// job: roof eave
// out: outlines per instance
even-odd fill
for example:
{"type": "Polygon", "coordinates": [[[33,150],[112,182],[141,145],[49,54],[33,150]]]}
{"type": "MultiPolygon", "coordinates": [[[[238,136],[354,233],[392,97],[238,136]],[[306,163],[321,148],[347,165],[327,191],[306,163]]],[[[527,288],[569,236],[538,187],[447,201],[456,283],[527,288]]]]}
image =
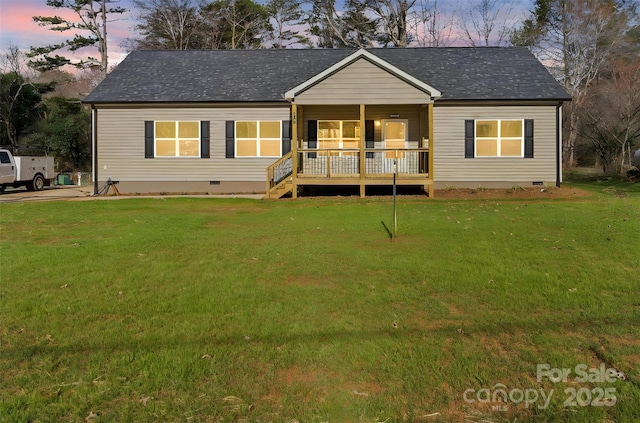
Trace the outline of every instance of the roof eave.
{"type": "Polygon", "coordinates": [[[119,104],[123,105],[132,104],[175,104],[179,105],[192,104],[240,104],[244,103],[249,104],[254,104],[258,103],[263,104],[270,103],[281,104],[285,104],[288,102],[284,99],[239,100],[176,100],[164,99],[162,100],[83,100],[80,102],[87,104],[119,104]]]}

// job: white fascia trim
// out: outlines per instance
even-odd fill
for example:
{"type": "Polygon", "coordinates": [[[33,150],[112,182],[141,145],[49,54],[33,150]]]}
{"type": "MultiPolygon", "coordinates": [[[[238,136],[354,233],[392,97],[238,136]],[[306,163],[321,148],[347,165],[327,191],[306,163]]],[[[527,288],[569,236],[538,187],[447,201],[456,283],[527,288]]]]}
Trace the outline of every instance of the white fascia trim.
{"type": "Polygon", "coordinates": [[[359,59],[364,58],[386,71],[424,91],[428,92],[433,99],[441,98],[442,93],[438,90],[410,75],[387,62],[364,49],[360,49],[327,69],[295,87],[285,93],[285,99],[289,101],[293,100],[296,95],[307,89],[359,59]]]}

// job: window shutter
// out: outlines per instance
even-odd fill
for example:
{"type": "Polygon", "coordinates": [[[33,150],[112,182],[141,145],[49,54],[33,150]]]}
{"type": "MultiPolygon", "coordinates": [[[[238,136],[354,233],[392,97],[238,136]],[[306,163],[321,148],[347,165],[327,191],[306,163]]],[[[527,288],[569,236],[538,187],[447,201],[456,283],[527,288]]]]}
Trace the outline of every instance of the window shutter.
{"type": "Polygon", "coordinates": [[[225,158],[235,158],[235,121],[226,121],[225,124],[225,158]]]}
{"type": "Polygon", "coordinates": [[[475,142],[475,120],[465,120],[465,158],[474,158],[475,154],[474,144],[475,142]]]}
{"type": "Polygon", "coordinates": [[[282,122],[282,154],[283,156],[291,151],[291,123],[290,119],[282,122]]]}
{"type": "Polygon", "coordinates": [[[534,158],[534,121],[531,119],[526,119],[524,122],[524,158],[534,158]]]}
{"type": "MultiPolygon", "coordinates": [[[[375,148],[375,125],[374,120],[365,120],[365,148],[375,148]]],[[[366,152],[365,155],[366,158],[373,158],[375,153],[371,152],[366,152]]]]}
{"type": "Polygon", "coordinates": [[[201,121],[201,144],[200,148],[201,152],[201,158],[210,158],[210,121],[201,121]]]}
{"type": "MultiPolygon", "coordinates": [[[[308,134],[307,145],[309,149],[313,149],[317,148],[317,120],[308,120],[308,134]]],[[[308,153],[308,158],[316,158],[318,154],[314,153],[308,153]]]]}
{"type": "Polygon", "coordinates": [[[154,121],[144,121],[145,129],[145,158],[154,158],[154,121]]]}

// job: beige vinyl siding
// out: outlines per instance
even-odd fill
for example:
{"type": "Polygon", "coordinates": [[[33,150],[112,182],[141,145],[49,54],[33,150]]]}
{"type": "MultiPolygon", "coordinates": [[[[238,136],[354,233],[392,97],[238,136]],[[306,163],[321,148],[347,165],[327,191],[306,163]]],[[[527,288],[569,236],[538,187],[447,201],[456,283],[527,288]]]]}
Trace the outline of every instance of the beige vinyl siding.
{"type": "Polygon", "coordinates": [[[323,80],[302,93],[296,95],[296,103],[313,105],[326,104],[353,104],[355,98],[359,104],[423,104],[431,102],[430,95],[420,90],[364,59],[360,59],[323,80]]]}
{"type": "Polygon", "coordinates": [[[433,143],[434,157],[434,181],[456,184],[456,182],[508,182],[512,183],[551,182],[556,181],[556,107],[549,106],[439,106],[435,103],[434,112],[434,139],[433,143]],[[465,158],[465,119],[534,119],[534,158],[481,157],[465,158]]]}
{"type": "Polygon", "coordinates": [[[134,107],[111,108],[98,108],[98,166],[99,180],[103,181],[110,177],[114,180],[129,181],[264,181],[266,168],[276,160],[273,158],[225,158],[225,120],[290,120],[290,111],[289,107],[239,108],[207,107],[191,108],[148,108],[134,107]],[[210,159],[171,157],[146,159],[144,149],[144,122],[156,120],[187,120],[210,121],[210,159]]]}

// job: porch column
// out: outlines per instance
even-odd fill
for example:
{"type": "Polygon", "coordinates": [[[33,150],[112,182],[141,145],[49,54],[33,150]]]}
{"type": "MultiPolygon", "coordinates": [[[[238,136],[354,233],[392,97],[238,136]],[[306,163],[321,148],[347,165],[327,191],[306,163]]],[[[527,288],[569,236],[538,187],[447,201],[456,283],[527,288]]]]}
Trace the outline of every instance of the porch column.
{"type": "Polygon", "coordinates": [[[429,165],[429,178],[431,181],[429,192],[428,190],[429,197],[434,198],[434,187],[433,178],[434,180],[433,172],[433,168],[434,140],[434,118],[433,114],[434,108],[434,104],[430,103],[428,106],[428,123],[429,157],[428,161],[429,165]]]}
{"type": "Polygon", "coordinates": [[[294,103],[292,103],[291,108],[291,121],[292,129],[291,134],[292,138],[291,143],[292,151],[291,149],[292,157],[292,198],[295,199],[297,198],[297,185],[298,157],[298,128],[297,105],[294,103]]]}
{"type": "Polygon", "coordinates": [[[425,105],[420,105],[419,120],[420,120],[419,131],[419,141],[418,148],[424,148],[424,142],[423,142],[426,135],[426,131],[425,128],[426,124],[425,119],[425,105]]]}
{"type": "Polygon", "coordinates": [[[359,144],[360,148],[359,161],[360,185],[360,196],[361,198],[365,197],[366,188],[365,181],[365,133],[366,121],[365,105],[360,103],[360,137],[359,144]]]}
{"type": "Polygon", "coordinates": [[[302,145],[304,134],[304,108],[301,104],[300,106],[297,106],[297,113],[298,119],[297,119],[300,124],[296,129],[297,129],[297,135],[298,143],[299,143],[298,147],[300,148],[304,147],[302,145]]]}

